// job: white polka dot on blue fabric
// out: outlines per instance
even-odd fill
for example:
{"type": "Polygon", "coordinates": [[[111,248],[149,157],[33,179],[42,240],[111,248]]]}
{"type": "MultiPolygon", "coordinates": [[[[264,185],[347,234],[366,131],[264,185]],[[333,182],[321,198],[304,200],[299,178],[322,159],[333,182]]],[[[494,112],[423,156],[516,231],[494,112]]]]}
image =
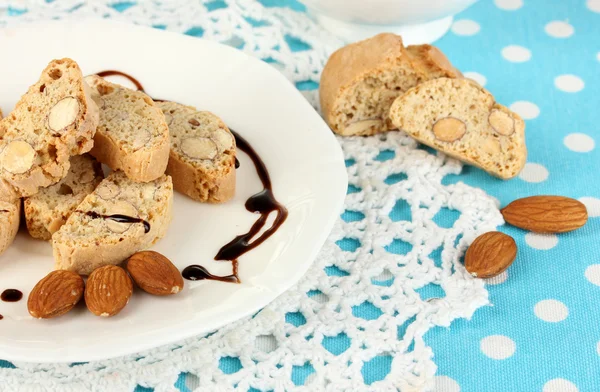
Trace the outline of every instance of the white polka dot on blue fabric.
{"type": "Polygon", "coordinates": [[[435,387],[434,392],[460,392],[460,387],[458,383],[453,379],[447,376],[443,375],[435,376],[435,387]]]}
{"type": "Polygon", "coordinates": [[[467,78],[473,80],[483,87],[487,82],[487,78],[483,75],[477,72],[464,72],[463,75],[467,78]]]}
{"type": "Polygon", "coordinates": [[[600,264],[594,264],[587,267],[584,274],[585,274],[586,279],[591,283],[595,285],[600,286],[600,264]]]}
{"type": "Polygon", "coordinates": [[[520,115],[524,119],[529,120],[534,119],[538,117],[540,113],[539,107],[535,104],[531,102],[527,101],[517,101],[510,105],[510,109],[520,115]]]}
{"type": "Polygon", "coordinates": [[[531,59],[531,51],[524,47],[517,45],[510,45],[503,48],[501,52],[503,58],[510,62],[519,63],[525,62],[531,59]]]}
{"type": "Polygon", "coordinates": [[[544,321],[549,322],[556,323],[564,320],[568,317],[569,311],[566,305],[560,301],[551,299],[539,301],[534,307],[534,314],[540,319],[544,321]]]}
{"type": "Polygon", "coordinates": [[[495,5],[499,8],[504,10],[511,11],[516,10],[522,7],[523,5],[523,0],[494,0],[495,5]]]}
{"type": "Polygon", "coordinates": [[[513,355],[516,350],[516,345],[514,341],[510,338],[506,336],[500,335],[491,335],[493,336],[488,336],[482,339],[480,343],[480,348],[484,355],[492,359],[501,360],[507,359],[513,355]]]}
{"type": "Polygon", "coordinates": [[[576,385],[569,381],[565,379],[560,378],[556,378],[551,380],[544,384],[543,388],[543,392],[578,392],[579,390],[576,385]]]}
{"type": "Polygon", "coordinates": [[[595,142],[593,138],[586,134],[580,133],[573,133],[566,136],[563,141],[564,145],[569,149],[575,152],[588,152],[592,151],[595,147],[595,142]]]}
{"type": "Polygon", "coordinates": [[[542,165],[537,163],[531,163],[527,162],[519,175],[519,178],[527,182],[533,183],[537,183],[545,181],[548,178],[549,174],[548,170],[542,165]]]}
{"type": "Polygon", "coordinates": [[[555,78],[554,83],[557,88],[562,91],[572,93],[578,92],[584,89],[585,85],[584,81],[579,77],[575,75],[569,74],[564,74],[566,75],[561,75],[555,78]]]}
{"type": "Polygon", "coordinates": [[[477,34],[480,30],[480,25],[476,22],[472,20],[466,19],[456,20],[452,25],[451,30],[454,34],[462,36],[471,36],[477,34]]]}
{"type": "Polygon", "coordinates": [[[574,34],[574,30],[573,26],[566,22],[562,21],[553,21],[546,24],[545,28],[545,32],[550,36],[556,38],[567,38],[574,34]]]}
{"type": "Polygon", "coordinates": [[[600,0],[588,0],[587,2],[587,6],[591,11],[600,13],[600,0]]]}
{"type": "Polygon", "coordinates": [[[596,217],[600,216],[600,199],[593,197],[582,197],[578,200],[583,203],[586,207],[588,214],[589,217],[596,217]]]}
{"type": "Polygon", "coordinates": [[[525,236],[525,240],[528,246],[535,249],[540,250],[548,250],[554,248],[558,243],[558,236],[554,234],[527,233],[525,236]]]}
{"type": "Polygon", "coordinates": [[[600,340],[597,344],[596,350],[598,355],[600,355],[600,340]]]}

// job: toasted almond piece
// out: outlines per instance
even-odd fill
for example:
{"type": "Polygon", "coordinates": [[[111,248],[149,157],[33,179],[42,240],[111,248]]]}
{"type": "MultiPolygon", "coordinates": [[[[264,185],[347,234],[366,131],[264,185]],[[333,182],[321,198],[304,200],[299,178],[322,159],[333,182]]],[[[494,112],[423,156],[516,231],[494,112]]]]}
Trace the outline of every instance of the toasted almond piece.
{"type": "Polygon", "coordinates": [[[217,154],[218,150],[215,142],[210,139],[201,137],[194,138],[190,138],[184,139],[181,143],[180,148],[183,153],[189,157],[195,159],[213,159],[217,154]]]}
{"type": "Polygon", "coordinates": [[[85,291],[85,299],[88,309],[97,316],[108,317],[118,314],[127,304],[131,296],[133,289],[133,285],[127,273],[123,268],[112,265],[106,265],[95,270],[90,274],[85,291]]]}
{"type": "Polygon", "coordinates": [[[211,135],[211,138],[215,143],[219,151],[222,152],[228,150],[232,148],[234,143],[232,135],[227,131],[223,129],[219,128],[211,135]]]}
{"type": "Polygon", "coordinates": [[[487,279],[498,275],[504,271],[512,264],[516,257],[517,251],[517,247],[513,238],[501,232],[488,232],[477,237],[466,251],[465,258],[465,268],[471,275],[477,278],[487,279]]]}
{"type": "MultiPolygon", "coordinates": [[[[105,215],[109,216],[112,215],[123,215],[128,216],[134,218],[138,218],[139,216],[138,210],[130,203],[124,200],[116,200],[116,201],[108,205],[106,209],[105,215]]],[[[105,223],[109,230],[113,231],[115,233],[122,233],[126,231],[130,228],[133,223],[123,222],[118,222],[112,219],[104,219],[105,223]]]]}
{"type": "Polygon", "coordinates": [[[169,113],[164,113],[165,121],[169,127],[172,123],[173,119],[173,115],[169,113]]]}
{"type": "Polygon", "coordinates": [[[435,122],[432,128],[434,134],[436,138],[441,141],[448,142],[453,142],[462,138],[466,132],[466,124],[462,121],[456,118],[451,117],[447,117],[439,120],[435,122]]]}
{"type": "Polygon", "coordinates": [[[512,135],[515,131],[515,126],[514,119],[508,114],[503,111],[494,108],[491,112],[488,118],[488,122],[497,133],[504,136],[508,136],[512,135]]]}
{"type": "Polygon", "coordinates": [[[115,184],[111,182],[105,182],[98,187],[95,192],[97,196],[105,200],[110,200],[114,198],[120,194],[120,190],[118,186],[115,184]]]}
{"type": "Polygon", "coordinates": [[[51,318],[59,316],[68,312],[79,302],[83,295],[84,291],[84,281],[77,273],[65,270],[56,270],[47,275],[35,285],[29,296],[27,304],[29,313],[36,318],[51,318]]]}
{"type": "Polygon", "coordinates": [[[482,150],[492,156],[501,152],[501,147],[500,143],[497,139],[493,138],[489,138],[483,142],[481,146],[482,150]]]}
{"type": "Polygon", "coordinates": [[[22,140],[15,140],[7,145],[5,149],[4,149],[0,158],[0,165],[6,170],[14,174],[21,174],[27,172],[32,167],[36,154],[34,148],[28,143],[22,140]]]}
{"type": "Polygon", "coordinates": [[[366,132],[371,128],[375,128],[379,129],[383,125],[383,121],[380,119],[366,119],[368,120],[363,120],[350,123],[344,128],[343,134],[349,136],[353,135],[357,135],[370,134],[370,132],[366,132]]]}
{"type": "Polygon", "coordinates": [[[559,233],[571,231],[580,228],[587,222],[588,214],[585,205],[577,200],[561,196],[547,196],[543,195],[523,198],[514,201],[501,210],[501,212],[506,222],[519,228],[539,233],[559,233]]]}
{"type": "Polygon", "coordinates": [[[175,265],[167,258],[161,254],[153,251],[143,251],[136,253],[129,258],[126,265],[127,270],[137,285],[143,290],[151,294],[161,296],[175,294],[183,290],[184,282],[181,274],[175,265]]]}
{"type": "Polygon", "coordinates": [[[152,137],[150,132],[149,131],[145,129],[140,129],[142,130],[137,130],[135,131],[132,143],[132,147],[134,151],[138,150],[144,146],[150,141],[151,137],[152,137]]]}
{"type": "Polygon", "coordinates": [[[79,101],[74,97],[66,97],[62,99],[51,108],[48,117],[48,128],[53,131],[59,133],[63,131],[70,125],[74,123],[79,113],[80,107],[79,101]]]}

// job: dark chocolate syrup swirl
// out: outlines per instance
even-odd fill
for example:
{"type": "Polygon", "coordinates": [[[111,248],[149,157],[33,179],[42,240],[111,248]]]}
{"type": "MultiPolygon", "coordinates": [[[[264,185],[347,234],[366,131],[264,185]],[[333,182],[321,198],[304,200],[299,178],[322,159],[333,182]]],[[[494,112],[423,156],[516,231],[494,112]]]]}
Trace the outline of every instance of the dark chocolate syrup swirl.
{"type": "Polygon", "coordinates": [[[7,302],[17,302],[22,299],[23,295],[23,294],[20,290],[14,289],[6,289],[1,293],[0,298],[2,301],[7,302]]]}
{"type": "Polygon", "coordinates": [[[145,233],[149,232],[151,227],[149,222],[143,219],[120,214],[107,215],[103,215],[93,211],[83,212],[85,211],[76,211],[80,213],[85,213],[85,215],[89,216],[94,219],[98,219],[99,218],[112,220],[116,222],[123,223],[143,223],[145,233]]]}
{"type": "Polygon", "coordinates": [[[0,313],[0,320],[2,320],[4,318],[0,313]]]}
{"type": "MultiPolygon", "coordinates": [[[[271,181],[267,168],[261,158],[249,143],[235,131],[231,130],[235,138],[237,147],[248,155],[253,162],[264,189],[246,200],[245,206],[247,210],[260,215],[248,232],[237,236],[219,250],[214,259],[231,261],[233,271],[231,275],[223,276],[212,275],[207,269],[199,265],[191,265],[182,270],[182,276],[189,280],[212,280],[236,283],[241,283],[238,274],[238,258],[261,244],[278,230],[286,219],[288,214],[287,209],[277,201],[273,193],[271,181]],[[276,217],[271,227],[265,230],[259,237],[252,241],[252,238],[260,232],[266,224],[268,216],[271,212],[276,212],[276,217]]],[[[149,230],[149,223],[140,219],[119,215],[106,216],[91,212],[86,213],[95,218],[111,219],[122,222],[143,222],[147,233],[149,230]]],[[[145,92],[141,83],[131,75],[115,70],[109,70],[96,73],[101,77],[118,75],[126,78],[134,84],[139,91],[145,92]]],[[[235,158],[235,168],[239,168],[239,160],[235,158]]],[[[164,100],[153,98],[155,102],[164,100]]]]}
{"type": "Polygon", "coordinates": [[[186,279],[194,281],[201,280],[212,280],[225,282],[232,283],[240,283],[240,280],[238,276],[238,260],[232,260],[232,265],[233,271],[231,275],[219,276],[211,274],[206,268],[200,265],[191,265],[185,268],[182,274],[186,279]]]}
{"type": "Polygon", "coordinates": [[[133,83],[139,91],[145,92],[144,91],[142,84],[136,79],[132,76],[123,72],[115,70],[106,70],[97,73],[95,74],[101,77],[116,76],[121,76],[127,79],[133,83]]]}

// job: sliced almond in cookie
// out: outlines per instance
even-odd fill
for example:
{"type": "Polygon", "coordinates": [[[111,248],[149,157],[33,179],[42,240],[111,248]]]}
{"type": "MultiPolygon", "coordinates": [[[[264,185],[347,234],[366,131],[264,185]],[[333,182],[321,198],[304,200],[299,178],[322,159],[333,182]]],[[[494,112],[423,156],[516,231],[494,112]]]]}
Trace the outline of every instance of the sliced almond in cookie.
{"type": "Polygon", "coordinates": [[[458,119],[451,117],[446,117],[435,122],[432,128],[434,134],[436,139],[441,141],[448,142],[453,142],[462,138],[466,131],[466,126],[464,122],[458,119]]]}
{"type": "Polygon", "coordinates": [[[79,114],[80,106],[78,99],[70,96],[62,99],[51,108],[48,115],[48,126],[52,132],[62,133],[71,125],[75,122],[79,114]]]}
{"type": "Polygon", "coordinates": [[[27,227],[31,236],[37,239],[50,240],[53,233],[58,230],[87,195],[91,193],[102,180],[103,176],[100,164],[89,154],[71,157],[70,167],[68,175],[58,183],[40,190],[37,194],[24,199],[24,208],[27,227]]]}
{"type": "Polygon", "coordinates": [[[420,142],[430,146],[467,163],[477,166],[498,177],[508,179],[517,175],[524,166],[527,153],[524,136],[525,124],[519,116],[503,106],[496,103],[493,96],[486,90],[477,84],[467,79],[440,78],[423,83],[408,91],[394,102],[390,111],[390,117],[394,125],[420,142]]]}
{"type": "Polygon", "coordinates": [[[51,236],[55,260],[55,268],[71,270],[86,275],[101,266],[119,264],[136,252],[147,248],[164,236],[171,218],[171,210],[173,195],[173,188],[171,178],[165,175],[154,181],[145,183],[137,183],[130,179],[123,172],[115,171],[100,183],[94,192],[90,194],[80,203],[64,225],[51,236]],[[119,189],[119,193],[107,200],[99,195],[114,194],[113,188],[119,189]]]}
{"type": "Polygon", "coordinates": [[[0,121],[0,149],[2,153],[0,169],[0,199],[8,200],[17,197],[25,197],[33,195],[40,189],[56,183],[68,174],[70,156],[83,154],[91,149],[93,138],[99,119],[98,109],[91,97],[89,88],[85,83],[79,67],[73,60],[66,58],[50,62],[39,79],[21,98],[10,115],[0,121]]]}
{"type": "Polygon", "coordinates": [[[130,178],[139,182],[146,182],[154,180],[164,174],[169,158],[169,136],[168,127],[162,112],[155,104],[150,97],[140,91],[135,91],[116,84],[111,83],[95,75],[85,77],[93,91],[93,95],[98,102],[102,102],[100,113],[100,121],[94,141],[94,147],[90,153],[100,161],[114,170],[121,170],[130,178]]]}
{"type": "Polygon", "coordinates": [[[163,110],[165,117],[169,118],[169,130],[171,138],[171,147],[169,163],[166,172],[173,177],[173,183],[176,190],[198,201],[209,202],[224,202],[233,197],[235,190],[235,141],[234,137],[225,124],[216,116],[209,112],[198,111],[192,107],[172,102],[158,102],[157,105],[163,110]]]}
{"type": "Polygon", "coordinates": [[[180,150],[186,155],[190,158],[195,159],[212,159],[216,156],[218,151],[217,146],[214,141],[208,138],[200,137],[196,137],[192,138],[187,138],[181,141],[180,150]]]}
{"type": "Polygon", "coordinates": [[[21,174],[26,172],[33,166],[33,162],[37,153],[30,144],[22,140],[16,140],[9,143],[2,152],[0,159],[0,164],[4,170],[14,174],[21,174]]]}

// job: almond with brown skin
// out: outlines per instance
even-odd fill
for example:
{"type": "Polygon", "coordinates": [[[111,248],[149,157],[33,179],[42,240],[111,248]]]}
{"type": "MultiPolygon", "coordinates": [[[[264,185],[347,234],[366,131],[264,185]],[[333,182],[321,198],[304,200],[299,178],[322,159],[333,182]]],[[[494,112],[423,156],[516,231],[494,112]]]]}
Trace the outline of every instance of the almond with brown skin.
{"type": "Polygon", "coordinates": [[[587,222],[588,216],[586,206],[577,200],[561,196],[533,196],[515,200],[501,210],[501,212],[506,222],[516,227],[538,233],[561,233],[571,231],[580,228],[587,222]]]}
{"type": "Polygon", "coordinates": [[[143,290],[151,294],[162,296],[179,293],[183,288],[184,282],[180,272],[177,268],[171,261],[161,254],[153,251],[144,251],[136,253],[129,258],[125,267],[137,285],[143,290]]]}
{"type": "Polygon", "coordinates": [[[123,268],[112,265],[106,265],[95,270],[89,275],[85,291],[85,299],[88,309],[97,316],[108,317],[118,314],[127,304],[132,293],[133,285],[127,273],[123,268]]]}
{"type": "Polygon", "coordinates": [[[82,298],[84,291],[84,281],[77,273],[65,270],[58,270],[50,273],[36,284],[29,296],[27,304],[29,313],[36,318],[53,318],[64,314],[71,310],[82,298]]]}
{"type": "Polygon", "coordinates": [[[471,275],[477,278],[487,279],[498,275],[504,271],[512,264],[516,257],[517,251],[517,247],[513,238],[501,232],[489,232],[483,234],[476,238],[466,252],[465,257],[465,268],[471,275]]]}

